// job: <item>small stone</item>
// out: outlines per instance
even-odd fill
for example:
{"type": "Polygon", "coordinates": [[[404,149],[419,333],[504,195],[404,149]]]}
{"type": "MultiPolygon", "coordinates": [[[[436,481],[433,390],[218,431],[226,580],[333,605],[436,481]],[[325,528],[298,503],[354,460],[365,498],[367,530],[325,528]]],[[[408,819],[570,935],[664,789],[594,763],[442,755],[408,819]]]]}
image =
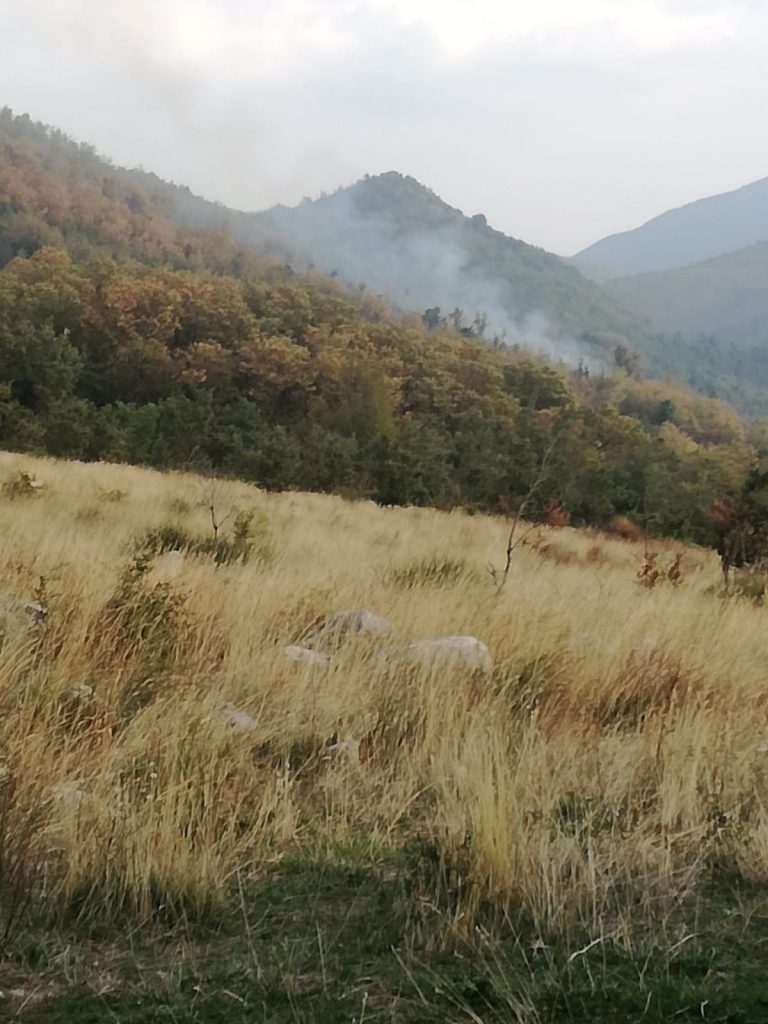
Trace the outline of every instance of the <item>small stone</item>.
{"type": "Polygon", "coordinates": [[[218,717],[228,724],[235,730],[239,732],[250,732],[257,728],[257,722],[246,712],[239,708],[231,702],[227,702],[219,708],[218,717]]]}
{"type": "Polygon", "coordinates": [[[66,691],[66,696],[74,700],[90,701],[94,696],[94,688],[87,683],[82,682],[71,685],[66,691]]]}
{"type": "Polygon", "coordinates": [[[316,666],[327,665],[330,660],[329,655],[297,645],[290,645],[283,648],[283,652],[286,657],[293,662],[316,666]]]}
{"type": "Polygon", "coordinates": [[[351,735],[347,735],[343,740],[340,740],[328,746],[328,750],[332,752],[338,757],[352,763],[358,763],[360,760],[360,741],[351,735]]]}
{"type": "Polygon", "coordinates": [[[79,787],[73,783],[62,783],[51,787],[51,792],[55,800],[66,810],[71,812],[78,810],[83,803],[87,798],[87,793],[79,787]]]}

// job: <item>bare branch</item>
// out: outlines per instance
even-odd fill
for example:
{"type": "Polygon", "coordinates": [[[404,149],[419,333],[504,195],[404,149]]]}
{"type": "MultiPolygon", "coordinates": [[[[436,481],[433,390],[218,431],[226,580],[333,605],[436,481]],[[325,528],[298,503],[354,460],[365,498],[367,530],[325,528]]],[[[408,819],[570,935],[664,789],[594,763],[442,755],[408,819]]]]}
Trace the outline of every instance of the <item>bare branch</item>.
{"type": "Polygon", "coordinates": [[[511,568],[513,553],[517,546],[521,543],[534,527],[530,527],[522,536],[516,537],[519,524],[546,478],[552,456],[560,437],[559,433],[554,433],[542,457],[537,474],[515,512],[508,536],[505,554],[505,563],[502,571],[491,568],[491,574],[497,588],[497,592],[501,592],[507,581],[511,568]]]}

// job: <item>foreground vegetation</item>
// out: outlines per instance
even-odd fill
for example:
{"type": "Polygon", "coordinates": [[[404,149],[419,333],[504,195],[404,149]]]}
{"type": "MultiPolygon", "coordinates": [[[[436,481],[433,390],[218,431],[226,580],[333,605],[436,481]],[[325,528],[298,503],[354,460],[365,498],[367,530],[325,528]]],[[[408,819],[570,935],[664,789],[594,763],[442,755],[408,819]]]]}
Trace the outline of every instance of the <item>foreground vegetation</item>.
{"type": "Polygon", "coordinates": [[[503,565],[508,522],[421,509],[389,510],[316,494],[269,495],[245,484],[106,465],[55,462],[5,454],[0,457],[2,644],[0,651],[0,921],[3,1012],[29,1021],[542,1022],[710,1020],[758,1024],[767,1014],[763,951],[768,932],[768,841],[764,610],[755,591],[722,597],[717,556],[698,549],[643,544],[568,528],[521,529],[506,587],[495,587],[486,567],[503,565]],[[391,619],[391,636],[344,642],[327,664],[294,663],[282,652],[328,612],[362,606],[391,619]],[[413,665],[381,656],[405,642],[443,634],[474,634],[495,657],[491,673],[413,665]]]}

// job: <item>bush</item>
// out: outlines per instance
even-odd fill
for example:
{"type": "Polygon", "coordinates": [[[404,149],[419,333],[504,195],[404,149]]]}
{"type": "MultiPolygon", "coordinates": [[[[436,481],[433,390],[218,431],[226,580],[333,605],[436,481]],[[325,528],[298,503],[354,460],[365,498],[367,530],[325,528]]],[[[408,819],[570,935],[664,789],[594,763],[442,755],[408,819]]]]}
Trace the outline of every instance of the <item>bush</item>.
{"type": "Polygon", "coordinates": [[[424,586],[444,586],[462,582],[477,582],[480,577],[478,570],[464,559],[438,555],[433,555],[428,557],[407,562],[390,570],[387,575],[387,582],[408,589],[412,589],[424,586]]]}
{"type": "Polygon", "coordinates": [[[28,472],[24,471],[20,471],[4,482],[2,488],[3,495],[10,500],[27,497],[38,497],[43,487],[43,483],[28,472]]]}
{"type": "Polygon", "coordinates": [[[274,551],[270,528],[266,516],[255,509],[245,512],[238,512],[233,521],[231,532],[224,534],[220,532],[207,537],[197,536],[179,524],[167,523],[148,531],[136,543],[136,550],[140,557],[148,558],[171,551],[210,556],[217,565],[245,564],[252,561],[267,564],[274,558],[274,551]]]}
{"type": "Polygon", "coordinates": [[[768,573],[745,568],[734,572],[731,583],[731,592],[734,596],[742,598],[757,606],[761,606],[765,603],[766,593],[768,589],[768,573]]]}
{"type": "Polygon", "coordinates": [[[167,583],[150,584],[147,577],[148,559],[139,557],[122,573],[116,589],[103,608],[93,633],[95,668],[100,671],[109,671],[120,665],[122,688],[118,711],[120,719],[128,718],[153,700],[162,677],[173,670],[186,651],[194,648],[196,635],[195,624],[188,611],[183,595],[174,592],[167,583]]]}

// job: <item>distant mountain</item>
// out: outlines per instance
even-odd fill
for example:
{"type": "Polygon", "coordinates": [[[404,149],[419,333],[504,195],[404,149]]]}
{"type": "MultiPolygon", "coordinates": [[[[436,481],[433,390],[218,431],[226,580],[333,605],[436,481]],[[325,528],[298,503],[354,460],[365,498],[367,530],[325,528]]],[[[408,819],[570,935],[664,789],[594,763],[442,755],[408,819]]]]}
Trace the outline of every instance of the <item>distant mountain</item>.
{"type": "Polygon", "coordinates": [[[606,291],[638,316],[648,318],[656,328],[667,333],[680,332],[688,336],[714,335],[725,343],[743,347],[752,344],[768,344],[768,240],[714,259],[666,272],[647,273],[613,280],[604,285],[606,291]]]}
{"type": "Polygon", "coordinates": [[[658,216],[637,229],[609,236],[581,251],[574,259],[575,264],[597,280],[649,272],[670,270],[712,259],[768,240],[768,177],[735,190],[696,201],[658,216]]]}

